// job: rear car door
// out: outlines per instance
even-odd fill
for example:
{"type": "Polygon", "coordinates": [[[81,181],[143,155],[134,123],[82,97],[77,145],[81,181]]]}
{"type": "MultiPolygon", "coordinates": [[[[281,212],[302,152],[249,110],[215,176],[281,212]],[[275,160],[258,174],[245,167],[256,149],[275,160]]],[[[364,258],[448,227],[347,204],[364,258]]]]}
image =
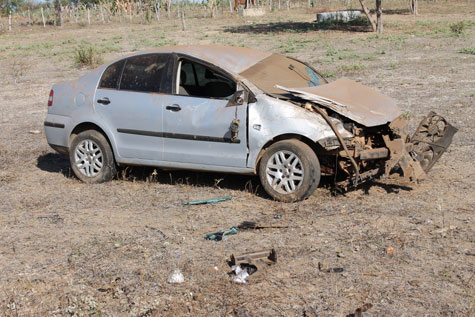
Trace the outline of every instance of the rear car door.
{"type": "Polygon", "coordinates": [[[164,99],[163,119],[164,135],[164,161],[220,166],[241,167],[246,167],[247,151],[247,137],[246,133],[247,117],[247,104],[236,105],[232,103],[234,95],[239,87],[232,77],[205,64],[186,58],[181,58],[176,60],[175,75],[176,81],[173,94],[164,99]],[[232,132],[234,124],[234,133],[232,132]]]}
{"type": "Polygon", "coordinates": [[[160,134],[163,128],[162,117],[162,93],[169,93],[171,88],[165,79],[169,66],[170,54],[144,54],[130,57],[111,65],[105,70],[98,87],[95,98],[95,110],[113,132],[115,137],[117,150],[120,157],[132,159],[142,159],[160,162],[163,158],[163,139],[160,134]]]}

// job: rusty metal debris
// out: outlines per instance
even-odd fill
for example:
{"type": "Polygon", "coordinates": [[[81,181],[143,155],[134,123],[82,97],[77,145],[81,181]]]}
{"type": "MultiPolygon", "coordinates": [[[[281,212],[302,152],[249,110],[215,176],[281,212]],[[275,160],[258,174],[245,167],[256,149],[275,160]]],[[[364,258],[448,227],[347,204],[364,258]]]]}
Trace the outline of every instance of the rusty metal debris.
{"type": "Polygon", "coordinates": [[[237,283],[247,283],[247,277],[254,274],[258,272],[261,273],[267,266],[277,263],[277,258],[276,253],[274,249],[270,250],[266,250],[253,252],[249,252],[237,255],[232,254],[229,262],[227,263],[232,267],[232,271],[235,275],[234,281],[237,283]]]}
{"type": "Polygon", "coordinates": [[[359,307],[357,308],[354,313],[349,313],[351,314],[346,315],[346,317],[361,317],[365,315],[363,313],[367,311],[374,306],[370,303],[366,303],[359,307]]]}
{"type": "Polygon", "coordinates": [[[321,262],[318,262],[318,268],[320,272],[331,273],[341,273],[345,270],[342,268],[338,267],[328,268],[324,268],[321,262]]]}
{"type": "Polygon", "coordinates": [[[267,250],[249,252],[237,255],[232,254],[230,260],[230,265],[246,264],[253,265],[259,262],[269,265],[277,263],[277,257],[275,249],[267,250]]]}

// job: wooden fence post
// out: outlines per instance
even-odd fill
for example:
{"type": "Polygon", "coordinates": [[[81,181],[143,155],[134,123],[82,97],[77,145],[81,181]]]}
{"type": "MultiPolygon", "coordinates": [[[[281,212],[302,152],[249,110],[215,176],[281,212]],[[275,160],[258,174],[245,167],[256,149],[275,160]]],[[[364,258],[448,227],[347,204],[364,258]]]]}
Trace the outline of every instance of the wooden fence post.
{"type": "Polygon", "coordinates": [[[45,29],[45,20],[43,7],[41,7],[41,13],[43,26],[45,29]]]}
{"type": "Polygon", "coordinates": [[[155,15],[157,18],[157,22],[160,22],[160,3],[159,5],[158,0],[155,4],[155,15]]]}
{"type": "Polygon", "coordinates": [[[182,30],[184,31],[186,30],[185,15],[184,9],[181,14],[182,30]]]}
{"type": "Polygon", "coordinates": [[[11,31],[12,29],[12,15],[10,10],[9,14],[8,27],[8,31],[11,31]]]}
{"type": "Polygon", "coordinates": [[[103,9],[102,5],[99,6],[101,18],[102,22],[102,24],[105,24],[104,13],[103,14],[103,9]]]}

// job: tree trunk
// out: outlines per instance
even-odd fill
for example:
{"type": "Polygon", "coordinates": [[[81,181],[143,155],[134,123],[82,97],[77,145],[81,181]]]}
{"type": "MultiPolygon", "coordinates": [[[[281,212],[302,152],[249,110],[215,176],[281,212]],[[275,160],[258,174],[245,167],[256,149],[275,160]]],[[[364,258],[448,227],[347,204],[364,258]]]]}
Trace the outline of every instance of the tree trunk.
{"type": "Polygon", "coordinates": [[[418,15],[418,0],[410,0],[410,9],[412,14],[414,15],[418,15]]]}
{"type": "Polygon", "coordinates": [[[382,0],[376,0],[376,6],[377,22],[376,32],[380,34],[383,33],[383,29],[382,12],[382,0]]]}
{"type": "Polygon", "coordinates": [[[365,3],[365,0],[359,0],[363,10],[369,21],[371,25],[374,32],[376,31],[376,24],[371,14],[369,9],[368,8],[365,3]]]}
{"type": "Polygon", "coordinates": [[[62,12],[61,4],[60,0],[55,0],[56,19],[56,26],[62,26],[62,12]]]}

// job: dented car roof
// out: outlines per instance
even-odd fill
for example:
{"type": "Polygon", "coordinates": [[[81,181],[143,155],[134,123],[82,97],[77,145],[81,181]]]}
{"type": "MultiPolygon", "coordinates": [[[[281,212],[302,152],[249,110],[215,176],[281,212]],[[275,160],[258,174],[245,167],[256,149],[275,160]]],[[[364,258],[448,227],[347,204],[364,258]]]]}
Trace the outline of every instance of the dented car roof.
{"type": "Polygon", "coordinates": [[[235,74],[239,74],[249,68],[266,58],[272,55],[272,53],[264,52],[257,50],[244,47],[235,47],[219,45],[181,45],[179,46],[167,46],[155,49],[147,52],[172,52],[184,54],[211,62],[222,68],[235,74]]]}

